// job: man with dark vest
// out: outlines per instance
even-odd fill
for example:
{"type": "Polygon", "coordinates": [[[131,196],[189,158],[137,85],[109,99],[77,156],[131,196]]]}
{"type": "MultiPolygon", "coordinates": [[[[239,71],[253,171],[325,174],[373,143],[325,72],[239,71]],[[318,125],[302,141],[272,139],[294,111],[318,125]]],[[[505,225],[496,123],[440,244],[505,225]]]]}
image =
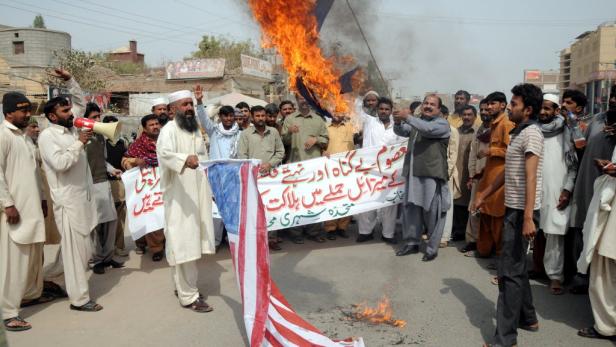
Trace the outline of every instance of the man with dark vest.
{"type": "Polygon", "coordinates": [[[446,119],[442,117],[440,110],[443,102],[437,95],[428,95],[423,99],[421,117],[412,117],[407,109],[396,114],[394,118],[394,130],[395,134],[409,138],[408,146],[409,150],[405,158],[403,175],[406,179],[407,200],[404,204],[403,223],[403,237],[404,245],[396,252],[396,256],[403,256],[419,252],[419,244],[424,230],[428,237],[426,252],[421,261],[431,261],[436,258],[445,223],[446,212],[450,207],[450,192],[448,188],[448,174],[447,153],[450,134],[450,126],[446,119]]]}
{"type": "MultiPolygon", "coordinates": [[[[105,138],[99,134],[95,134],[85,145],[86,154],[94,185],[93,196],[97,202],[98,210],[98,220],[99,224],[95,230],[93,259],[93,272],[97,274],[104,274],[106,267],[121,268],[122,264],[114,260],[117,225],[117,215],[108,176],[119,177],[122,172],[114,167],[106,161],[107,155],[105,138]]],[[[100,122],[101,109],[94,103],[87,103],[84,117],[95,121],[100,122]]]]}

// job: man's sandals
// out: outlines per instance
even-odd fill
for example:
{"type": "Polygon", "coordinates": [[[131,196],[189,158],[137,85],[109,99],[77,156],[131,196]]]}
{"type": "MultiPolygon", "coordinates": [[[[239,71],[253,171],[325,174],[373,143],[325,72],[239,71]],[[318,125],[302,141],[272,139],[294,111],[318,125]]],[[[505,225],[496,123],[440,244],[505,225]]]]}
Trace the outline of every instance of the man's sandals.
{"type": "Polygon", "coordinates": [[[71,304],[70,307],[71,310],[87,312],[96,312],[102,310],[103,308],[102,306],[98,304],[91,300],[85,304],[81,306],[76,306],[71,304]]]}
{"type": "Polygon", "coordinates": [[[616,341],[616,335],[610,336],[603,335],[598,332],[594,327],[587,327],[589,328],[584,328],[579,330],[577,333],[579,336],[588,338],[603,339],[607,340],[616,341]]]}
{"type": "Polygon", "coordinates": [[[556,282],[552,281],[549,286],[549,289],[552,295],[562,295],[565,293],[560,282],[554,283],[556,282]]]}
{"type": "Polygon", "coordinates": [[[19,316],[3,320],[4,328],[8,331],[17,332],[21,331],[25,331],[31,329],[32,327],[29,323],[19,316]]]}
{"type": "Polygon", "coordinates": [[[193,303],[188,305],[184,305],[183,307],[188,308],[196,312],[200,313],[204,313],[213,311],[213,307],[206,303],[204,299],[200,296],[193,303]]]}

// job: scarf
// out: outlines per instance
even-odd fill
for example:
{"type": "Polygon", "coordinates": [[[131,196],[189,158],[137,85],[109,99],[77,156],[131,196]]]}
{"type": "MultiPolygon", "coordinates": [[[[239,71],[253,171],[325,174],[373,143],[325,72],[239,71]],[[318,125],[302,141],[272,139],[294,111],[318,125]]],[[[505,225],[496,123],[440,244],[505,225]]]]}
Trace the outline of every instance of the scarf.
{"type": "Polygon", "coordinates": [[[490,143],[491,127],[486,127],[482,124],[478,130],[477,129],[477,134],[476,136],[479,141],[483,143],[490,143]]]}
{"type": "Polygon", "coordinates": [[[156,141],[151,140],[144,132],[137,139],[137,140],[130,145],[127,152],[126,151],[126,156],[130,158],[140,158],[144,160],[147,165],[155,167],[159,165],[158,164],[156,149],[156,141]]]}
{"type": "Polygon", "coordinates": [[[578,166],[578,160],[574,145],[572,132],[562,116],[556,115],[550,123],[539,123],[540,128],[545,138],[550,138],[563,133],[564,138],[563,145],[563,150],[565,154],[565,160],[568,170],[577,170],[578,166]]]}
{"type": "Polygon", "coordinates": [[[235,121],[231,129],[225,129],[222,123],[218,123],[217,127],[215,128],[215,132],[219,134],[220,136],[225,137],[234,137],[232,144],[230,149],[229,158],[235,158],[237,154],[237,148],[239,137],[241,133],[241,129],[235,121]]]}

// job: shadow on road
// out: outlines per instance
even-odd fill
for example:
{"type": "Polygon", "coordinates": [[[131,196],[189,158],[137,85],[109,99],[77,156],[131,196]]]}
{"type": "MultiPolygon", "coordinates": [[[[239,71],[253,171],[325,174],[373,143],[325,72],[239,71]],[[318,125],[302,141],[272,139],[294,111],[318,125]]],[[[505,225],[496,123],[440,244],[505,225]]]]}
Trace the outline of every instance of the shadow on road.
{"type": "Polygon", "coordinates": [[[465,312],[471,324],[480,330],[483,339],[489,341],[493,336],[496,328],[492,319],[496,316],[495,304],[476,288],[471,284],[461,279],[453,278],[447,278],[442,280],[446,288],[441,289],[441,292],[451,291],[458,300],[465,305],[465,312]]]}

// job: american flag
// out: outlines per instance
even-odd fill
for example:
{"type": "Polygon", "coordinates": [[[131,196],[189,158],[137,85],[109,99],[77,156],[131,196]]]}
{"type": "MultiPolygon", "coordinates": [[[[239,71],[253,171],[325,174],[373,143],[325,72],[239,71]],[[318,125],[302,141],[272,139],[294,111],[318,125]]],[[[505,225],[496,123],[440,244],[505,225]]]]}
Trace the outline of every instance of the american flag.
{"type": "Polygon", "coordinates": [[[208,164],[207,174],[217,205],[227,231],[236,277],[242,298],[245,328],[251,346],[324,346],[341,347],[345,346],[364,347],[363,340],[359,338],[352,338],[341,341],[335,341],[325,336],[315,327],[303,319],[292,309],[271,278],[266,220],[264,209],[257,186],[258,162],[231,160],[229,161],[214,161],[208,164]]]}

